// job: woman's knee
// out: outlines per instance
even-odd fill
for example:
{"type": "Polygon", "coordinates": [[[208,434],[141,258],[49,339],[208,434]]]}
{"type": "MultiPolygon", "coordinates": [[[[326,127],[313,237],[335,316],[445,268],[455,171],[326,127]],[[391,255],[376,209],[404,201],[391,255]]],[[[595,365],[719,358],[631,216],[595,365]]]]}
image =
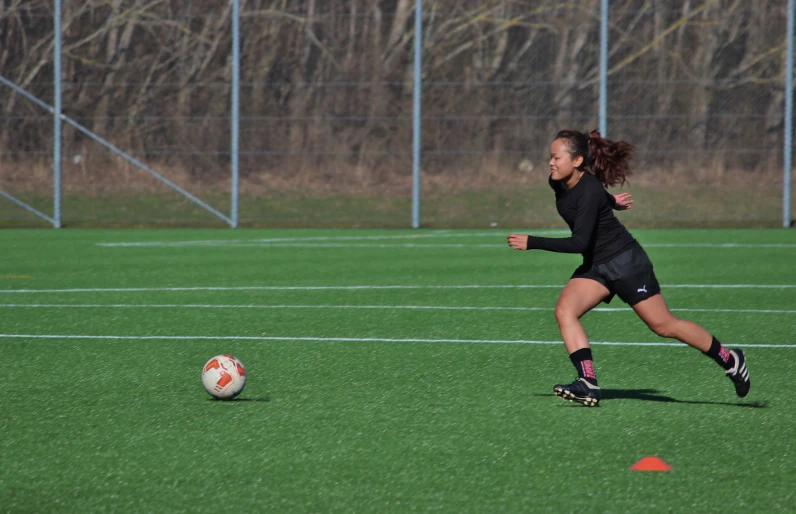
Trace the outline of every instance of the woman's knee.
{"type": "Polygon", "coordinates": [[[676,338],[676,328],[678,319],[672,316],[653,321],[647,323],[650,329],[659,336],[665,338],[676,338]]]}
{"type": "Polygon", "coordinates": [[[576,321],[579,317],[577,312],[572,306],[568,305],[564,302],[558,302],[555,308],[555,315],[556,319],[559,324],[564,324],[568,322],[576,321]]]}

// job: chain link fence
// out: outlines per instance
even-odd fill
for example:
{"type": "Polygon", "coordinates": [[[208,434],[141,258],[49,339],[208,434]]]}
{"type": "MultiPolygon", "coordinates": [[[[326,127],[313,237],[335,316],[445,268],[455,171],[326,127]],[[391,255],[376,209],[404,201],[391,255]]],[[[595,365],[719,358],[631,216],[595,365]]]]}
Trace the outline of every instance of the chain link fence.
{"type": "Polygon", "coordinates": [[[54,116],[19,90],[51,107],[60,86],[64,116],[61,154],[60,221],[67,226],[226,226],[230,220],[215,214],[236,211],[239,226],[412,226],[413,152],[420,153],[420,225],[425,226],[545,226],[561,224],[547,183],[549,143],[559,129],[591,130],[604,124],[609,138],[627,140],[638,147],[628,189],[637,199],[636,208],[621,216],[630,225],[783,225],[783,204],[786,106],[787,0],[613,0],[609,2],[605,118],[600,120],[601,0],[426,0],[422,6],[422,108],[420,147],[413,147],[415,3],[404,0],[248,1],[240,2],[240,83],[235,82],[233,2],[120,0],[62,3],[61,76],[54,77],[55,35],[53,1],[13,0],[0,4],[0,75],[18,89],[0,84],[0,224],[41,225],[54,210],[54,116]],[[237,170],[232,168],[233,127],[239,127],[237,170]],[[230,108],[236,85],[240,100],[239,114],[230,108]]]}

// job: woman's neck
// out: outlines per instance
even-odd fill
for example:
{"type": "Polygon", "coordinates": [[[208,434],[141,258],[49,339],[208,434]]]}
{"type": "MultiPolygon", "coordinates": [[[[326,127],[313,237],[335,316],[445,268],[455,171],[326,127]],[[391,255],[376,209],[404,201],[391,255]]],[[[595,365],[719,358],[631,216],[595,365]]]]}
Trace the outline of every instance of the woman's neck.
{"type": "Polygon", "coordinates": [[[585,171],[575,170],[571,176],[566,180],[565,185],[568,190],[571,190],[581,179],[585,173],[585,171]]]}

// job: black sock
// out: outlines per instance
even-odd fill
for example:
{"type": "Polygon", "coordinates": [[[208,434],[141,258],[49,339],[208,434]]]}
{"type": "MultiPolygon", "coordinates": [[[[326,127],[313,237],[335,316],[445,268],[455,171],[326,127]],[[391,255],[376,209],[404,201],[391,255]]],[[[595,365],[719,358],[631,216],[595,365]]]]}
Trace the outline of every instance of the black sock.
{"type": "Polygon", "coordinates": [[[579,378],[583,378],[593,385],[597,385],[597,380],[595,374],[591,348],[582,348],[570,354],[570,358],[577,371],[579,378]]]}
{"type": "Polygon", "coordinates": [[[704,353],[715,360],[720,366],[726,370],[731,369],[735,364],[735,360],[726,348],[714,337],[713,337],[710,349],[704,353]]]}

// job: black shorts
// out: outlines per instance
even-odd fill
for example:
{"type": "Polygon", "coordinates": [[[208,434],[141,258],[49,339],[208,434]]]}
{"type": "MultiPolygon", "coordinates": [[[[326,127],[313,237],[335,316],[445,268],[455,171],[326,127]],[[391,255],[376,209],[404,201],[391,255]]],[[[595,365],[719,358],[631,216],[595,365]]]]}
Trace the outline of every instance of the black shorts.
{"type": "Polygon", "coordinates": [[[646,253],[640,245],[635,245],[608,261],[590,266],[582,265],[573,272],[572,278],[585,278],[594,280],[601,283],[609,290],[610,294],[604,298],[602,302],[609,303],[616,294],[626,303],[632,306],[641,301],[660,293],[660,287],[653,270],[653,266],[646,253]]]}

